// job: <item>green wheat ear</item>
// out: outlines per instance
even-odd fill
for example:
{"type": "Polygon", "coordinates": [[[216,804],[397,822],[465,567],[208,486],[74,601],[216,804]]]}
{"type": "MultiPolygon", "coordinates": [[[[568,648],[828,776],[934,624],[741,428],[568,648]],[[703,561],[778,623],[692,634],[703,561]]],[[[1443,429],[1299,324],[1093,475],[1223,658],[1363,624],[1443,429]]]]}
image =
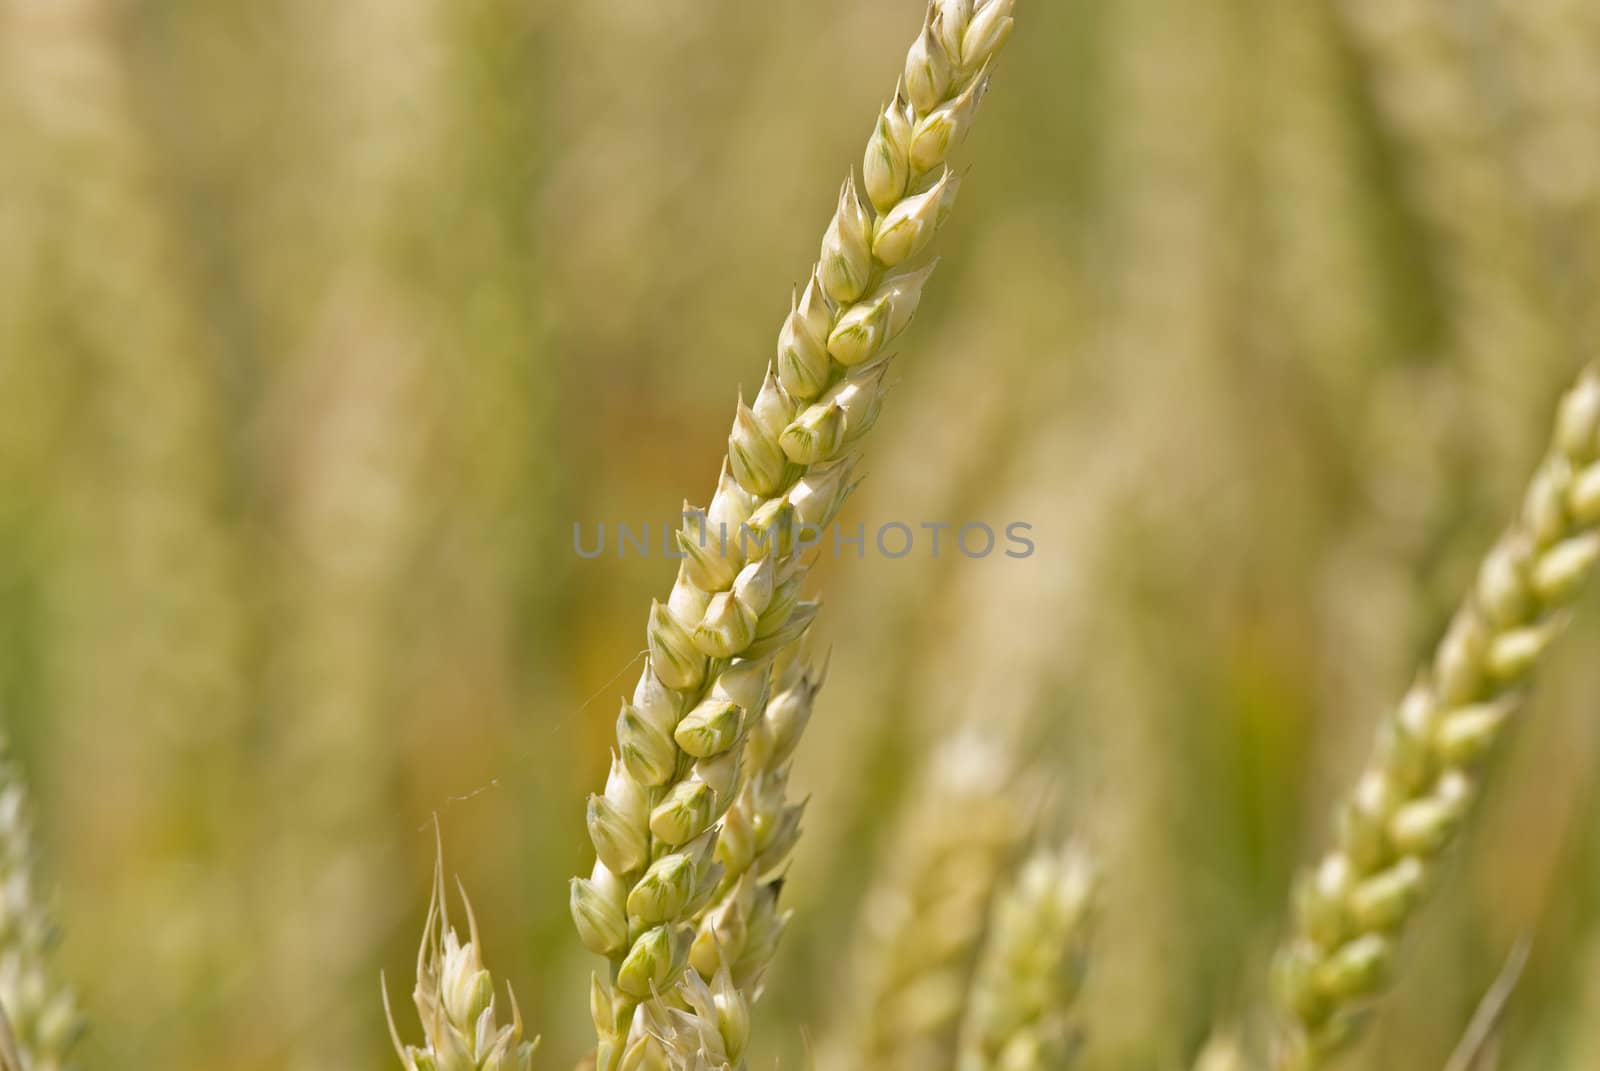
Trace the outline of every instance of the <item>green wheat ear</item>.
{"type": "Polygon", "coordinates": [[[799,811],[784,799],[787,762],[815,690],[816,672],[794,667],[794,655],[818,608],[800,597],[807,570],[800,530],[831,524],[853,486],[858,444],[877,419],[886,390],[887,348],[914,316],[933,265],[916,265],[952,208],[959,182],[945,158],[974,122],[993,60],[1011,33],[1014,0],[934,0],[904,65],[901,83],[870,137],[860,176],[846,179],[811,275],[780,329],[776,355],[752,401],[738,403],[716,492],[703,512],[687,509],[678,542],[685,555],[669,597],[651,606],[647,629],[648,662],[617,722],[616,755],[604,791],[589,800],[588,825],[597,858],[590,876],[571,884],[571,912],[585,946],[608,961],[607,975],[592,986],[598,1068],[743,1067],[745,1032],[707,1018],[740,1019],[759,994],[759,982],[785,925],[772,876],[798,832],[799,811]]]}
{"type": "Polygon", "coordinates": [[[1275,989],[1288,1028],[1276,1062],[1285,1071],[1313,1069],[1355,1032],[1358,1013],[1379,995],[1392,968],[1398,939],[1428,893],[1440,857],[1468,819],[1478,788],[1477,766],[1496,748],[1506,725],[1524,704],[1526,684],[1567,621],[1569,607],[1600,560],[1600,371],[1591,366],[1564,400],[1550,451],[1526,492],[1521,514],[1484,560],[1477,579],[1430,663],[1379,733],[1375,748],[1339,816],[1334,845],[1298,886],[1295,931],[1280,951],[1275,966],[1275,989]]]}
{"type": "Polygon", "coordinates": [[[988,936],[969,999],[958,1071],[1044,1071],[1066,1067],[1073,1046],[1068,1014],[1080,988],[1086,966],[1090,908],[1096,881],[1093,865],[1084,851],[1071,845],[1038,851],[1024,862],[1007,888],[995,899],[988,936]]]}

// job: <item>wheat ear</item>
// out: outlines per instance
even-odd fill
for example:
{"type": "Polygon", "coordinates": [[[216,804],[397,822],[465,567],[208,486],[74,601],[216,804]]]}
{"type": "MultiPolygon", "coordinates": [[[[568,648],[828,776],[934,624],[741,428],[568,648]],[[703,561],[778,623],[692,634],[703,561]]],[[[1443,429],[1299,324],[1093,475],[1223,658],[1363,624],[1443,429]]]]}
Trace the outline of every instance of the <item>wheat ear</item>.
{"type": "Polygon", "coordinates": [[[1034,853],[1022,866],[1013,883],[995,901],[988,938],[969,999],[959,1071],[1044,1071],[1066,1067],[1071,1049],[1068,1012],[1081,984],[1087,957],[1089,911],[1095,882],[1092,863],[1082,850],[1071,846],[1034,853]]]}
{"type": "Polygon", "coordinates": [[[468,939],[463,943],[448,915],[441,851],[435,870],[433,890],[418,958],[417,981],[413,996],[423,1029],[424,1043],[421,1047],[401,1043],[385,984],[383,998],[391,1039],[405,1071],[530,1071],[538,1040],[524,1041],[521,1015],[509,983],[506,991],[511,1020],[503,1025],[499,1022],[494,980],[482,959],[482,945],[474,912],[464,889],[457,885],[468,921],[468,939]]]}
{"type": "Polygon", "coordinates": [[[1429,665],[1381,730],[1374,750],[1338,820],[1334,846],[1302,880],[1297,893],[1295,933],[1277,955],[1274,986],[1290,1028],[1277,1060],[1284,1071],[1314,1068],[1354,1030],[1357,1009],[1380,994],[1401,931],[1425,897],[1436,862],[1468,816],[1478,785],[1475,767],[1495,747],[1507,722],[1523,703],[1523,687],[1566,621],[1563,609],[1576,597],[1600,556],[1600,370],[1591,366],[1562,403],[1552,446],[1526,494],[1521,514],[1487,557],[1470,592],[1429,665]]]}
{"type": "Polygon", "coordinates": [[[895,847],[864,902],[862,926],[856,939],[858,983],[845,996],[839,1031],[826,1047],[817,1066],[885,1071],[949,1071],[956,1067],[958,1034],[997,887],[1029,833],[1030,819],[1007,783],[1014,775],[1013,763],[976,733],[967,733],[947,741],[936,756],[894,842],[895,847]]]}
{"type": "Polygon", "coordinates": [[[909,267],[930,242],[952,206],[959,182],[944,158],[971,124],[987,84],[989,65],[1011,32],[1013,0],[935,0],[906,62],[904,78],[869,141],[862,172],[863,205],[853,176],[846,181],[811,277],[780,330],[776,356],[751,404],[739,402],[718,487],[707,510],[687,513],[678,541],[684,557],[669,599],[652,605],[647,629],[648,661],[630,702],[624,703],[617,724],[617,754],[604,793],[590,799],[587,823],[598,858],[591,876],[572,881],[571,911],[584,944],[610,961],[609,981],[595,989],[599,1071],[613,1071],[627,1057],[629,1067],[661,1055],[652,1031],[631,1029],[640,1003],[679,984],[688,960],[696,920],[734,875],[717,858],[719,821],[741,793],[746,736],[767,705],[773,659],[797,643],[816,613],[816,604],[799,600],[806,535],[828,525],[851,489],[855,445],[875,421],[885,392],[886,346],[911,320],[932,267],[909,267]]]}
{"type": "Polygon", "coordinates": [[[34,883],[32,835],[26,807],[26,790],[17,764],[6,754],[6,742],[0,736],[0,1004],[9,1023],[23,1071],[57,1071],[64,1067],[67,1055],[83,1026],[73,994],[50,978],[45,963],[56,933],[52,919],[39,899],[34,883]]]}

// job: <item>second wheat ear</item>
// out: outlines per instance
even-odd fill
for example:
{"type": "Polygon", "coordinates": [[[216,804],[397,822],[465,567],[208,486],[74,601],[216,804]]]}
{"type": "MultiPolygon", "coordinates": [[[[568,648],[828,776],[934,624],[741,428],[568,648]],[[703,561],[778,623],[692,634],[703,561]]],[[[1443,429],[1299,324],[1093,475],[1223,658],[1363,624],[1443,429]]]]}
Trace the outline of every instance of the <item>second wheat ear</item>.
{"type": "Polygon", "coordinates": [[[590,876],[571,882],[571,912],[586,947],[609,961],[607,975],[592,987],[597,1069],[743,1066],[747,1011],[785,922],[771,877],[798,831],[798,813],[776,798],[798,723],[775,750],[771,734],[751,734],[768,713],[775,664],[789,664],[818,607],[800,597],[807,570],[796,539],[803,526],[828,526],[853,487],[856,451],[884,401],[887,345],[911,322],[933,266],[915,266],[952,208],[960,182],[945,159],[974,122],[996,56],[1012,32],[1014,0],[934,0],[907,56],[899,84],[867,144],[859,186],[854,174],[845,181],[813,271],[780,330],[776,353],[753,400],[738,404],[717,489],[705,511],[688,511],[677,540],[685,555],[668,599],[652,604],[647,627],[648,661],[632,697],[618,714],[615,758],[604,792],[590,798],[587,820],[597,859],[590,876]],[[744,792],[747,779],[768,794],[739,813],[776,815],[765,845],[752,843],[746,823],[722,821],[744,792]],[[650,1007],[688,984],[674,1007],[650,1007]]]}
{"type": "Polygon", "coordinates": [[[958,1071],[1007,1071],[1064,1067],[1069,1063],[1073,1040],[1068,1014],[1081,986],[1086,965],[1090,911],[1096,880],[1092,861],[1082,849],[1072,846],[1038,850],[1025,860],[992,905],[988,935],[968,997],[958,1071]]]}
{"type": "Polygon", "coordinates": [[[424,1045],[414,1047],[401,1042],[385,985],[383,993],[385,1013],[392,1042],[405,1071],[532,1071],[533,1058],[540,1039],[524,1040],[522,1017],[514,994],[507,984],[506,1006],[499,1006],[494,980],[483,959],[483,944],[471,903],[458,880],[458,891],[467,916],[468,932],[464,942],[449,918],[441,849],[417,965],[417,981],[412,995],[423,1029],[424,1045]]]}
{"type": "Polygon", "coordinates": [[[1483,562],[1474,585],[1429,664],[1379,733],[1375,748],[1338,818],[1334,845],[1299,884],[1295,933],[1278,954],[1275,984],[1288,1029],[1276,1062],[1283,1071],[1313,1070],[1354,1034],[1360,1012],[1379,995],[1390,971],[1397,941],[1426,896],[1441,856],[1468,818],[1479,788],[1476,767],[1495,750],[1510,719],[1521,709],[1532,674],[1567,622],[1567,611],[1600,561],[1600,368],[1590,367],[1563,401],[1549,452],[1526,492],[1521,513],[1483,562]]]}

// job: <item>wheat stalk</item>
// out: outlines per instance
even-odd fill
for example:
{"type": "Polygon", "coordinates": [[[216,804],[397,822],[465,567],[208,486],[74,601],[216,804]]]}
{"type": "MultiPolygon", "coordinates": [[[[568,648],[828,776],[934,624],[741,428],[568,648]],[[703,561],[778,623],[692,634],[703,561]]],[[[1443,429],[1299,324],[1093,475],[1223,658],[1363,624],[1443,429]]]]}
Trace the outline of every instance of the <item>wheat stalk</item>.
{"type": "Polygon", "coordinates": [[[640,1059],[660,1046],[654,1032],[633,1029],[639,1004],[679,983],[688,960],[695,922],[724,887],[746,884],[718,858],[719,821],[739,797],[744,778],[745,740],[767,705],[773,661],[804,635],[818,607],[798,598],[805,576],[803,533],[830,523],[853,485],[854,449],[878,415],[885,389],[886,347],[911,321],[932,266],[912,268],[950,211],[959,183],[944,158],[974,120],[993,59],[1011,32],[1013,0],[934,0],[906,62],[904,77],[869,141],[862,172],[863,204],[853,175],[845,182],[817,264],[780,331],[776,356],[751,404],[739,402],[717,491],[705,512],[687,514],[678,539],[684,558],[668,601],[653,603],[647,629],[648,661],[630,703],[624,703],[617,725],[617,753],[605,791],[589,800],[588,826],[598,858],[590,877],[572,880],[573,917],[586,947],[610,960],[610,984],[597,987],[598,1071],[640,1059]]]}
{"type": "Polygon", "coordinates": [[[1425,897],[1438,858],[1464,823],[1477,792],[1476,766],[1495,746],[1523,699],[1523,687],[1567,620],[1561,610],[1575,598],[1600,556],[1600,372],[1591,366],[1562,403],[1552,447],[1527,492],[1521,514],[1484,561],[1475,584],[1430,663],[1380,732],[1374,751],[1339,817],[1334,846],[1301,882],[1296,901],[1296,931],[1278,954],[1274,987],[1289,1027],[1277,1061],[1284,1071],[1314,1068],[1353,1032],[1357,1010],[1378,995],[1390,967],[1399,934],[1425,897]]]}
{"type": "Polygon", "coordinates": [[[278,1007],[305,1025],[287,1034],[290,1061],[371,1065],[376,1039],[337,997],[365,968],[388,922],[377,909],[396,876],[390,847],[361,833],[381,826],[396,765],[395,732],[408,637],[396,627],[397,609],[419,584],[418,567],[436,507],[421,483],[435,446],[443,344],[421,305],[426,288],[394,254],[394,242],[425,225],[414,200],[416,185],[434,174],[451,119],[446,103],[455,84],[443,69],[442,22],[453,6],[434,0],[353,0],[333,8],[316,3],[287,5],[316,76],[303,84],[338,139],[312,143],[320,161],[315,203],[331,252],[319,262],[306,323],[274,359],[269,410],[292,416],[267,425],[281,470],[281,526],[273,543],[282,626],[270,634],[278,724],[268,783],[285,804],[270,831],[262,883],[276,906],[268,964],[278,1007]],[[399,58],[391,69],[355,59],[369,49],[399,58]]]}
{"type": "Polygon", "coordinates": [[[1431,227],[1434,264],[1442,283],[1453,345],[1480,383],[1487,410],[1475,444],[1510,454],[1533,445],[1524,438],[1531,414],[1543,407],[1570,360],[1570,340],[1563,335],[1532,218],[1506,162],[1483,88],[1478,84],[1465,7],[1436,0],[1341,0],[1338,6],[1366,62],[1378,106],[1400,149],[1413,207],[1431,227]],[[1519,353],[1517,362],[1505,361],[1505,353],[1519,353]]]}
{"type": "Polygon", "coordinates": [[[401,1042],[385,985],[382,993],[391,1040],[406,1071],[530,1071],[538,1040],[524,1041],[522,1019],[513,991],[506,985],[511,1021],[502,1025],[498,1019],[494,980],[482,959],[482,944],[475,915],[464,888],[457,886],[468,921],[468,938],[464,943],[449,919],[441,852],[436,864],[432,895],[418,957],[417,980],[413,996],[424,1033],[424,1045],[410,1046],[401,1042]]]}
{"type": "Polygon", "coordinates": [[[1558,1066],[1575,1071],[1600,1066],[1600,942],[1592,931],[1581,938],[1581,945],[1574,950],[1575,967],[1573,983],[1574,991],[1569,1001],[1567,1036],[1562,1047],[1564,1057],[1558,1066]]]}
{"type": "MultiPolygon", "coordinates": [[[[71,436],[52,445],[59,483],[30,505],[51,532],[51,554],[41,573],[50,618],[45,665],[54,722],[86,729],[74,761],[74,783],[95,785],[112,776],[134,787],[126,796],[95,792],[75,818],[88,827],[113,819],[119,829],[96,897],[122,906],[77,920],[73,931],[106,962],[139,963],[139,971],[113,972],[101,987],[103,1028],[178,1020],[195,1023],[229,1004],[248,929],[232,923],[240,896],[218,891],[243,869],[247,841],[229,821],[249,811],[239,758],[249,705],[252,578],[246,573],[228,431],[239,415],[225,399],[219,341],[188,240],[191,236],[154,145],[120,4],[98,0],[42,4],[0,0],[0,63],[24,138],[4,151],[38,176],[23,207],[40,225],[41,256],[32,269],[40,359],[72,385],[71,436]],[[186,911],[170,910],[168,890],[182,890],[186,911]]],[[[135,1065],[157,1062],[138,1050],[154,1033],[123,1035],[122,1058],[135,1065]]]]}
{"type": "Polygon", "coordinates": [[[17,764],[7,755],[5,739],[0,736],[0,1005],[9,1023],[22,1071],[60,1071],[83,1023],[73,994],[50,977],[45,964],[57,931],[34,886],[32,834],[26,809],[26,790],[17,764]]]}
{"type": "Polygon", "coordinates": [[[1523,939],[1515,945],[1501,970],[1479,1003],[1462,1036],[1445,1066],[1443,1071],[1492,1071],[1501,1064],[1499,1058],[1505,1020],[1531,953],[1531,940],[1523,939]]]}
{"type": "Polygon", "coordinates": [[[1052,628],[1059,638],[1076,623],[1091,643],[1061,646],[1044,675],[1057,718],[1063,690],[1084,710],[1117,711],[1117,716],[1084,719],[1074,746],[1079,755],[1093,753],[1093,775],[1138,788],[1113,807],[1086,807],[1081,824],[1115,881],[1117,910],[1105,913],[1100,938],[1117,953],[1098,958],[1095,989],[1081,998],[1097,1020],[1085,1062],[1123,1067],[1172,1065],[1182,1042],[1151,1025],[1189,1021],[1208,1010],[1197,997],[1195,962],[1186,946],[1207,914],[1200,898],[1171,896],[1191,880],[1182,830],[1199,786],[1181,736],[1196,697],[1173,677],[1174,631],[1162,627],[1147,598],[1153,577],[1207,576],[1203,599],[1226,602],[1248,566],[1238,550],[1249,543],[1235,518],[1249,513],[1252,479],[1237,476],[1279,453],[1269,421],[1246,419],[1237,407],[1239,378],[1257,376],[1253,339],[1242,336],[1226,311],[1251,297],[1240,245],[1230,235],[1239,156],[1236,75],[1252,66],[1231,31],[1239,8],[1168,0],[1123,0],[1105,7],[1106,29],[1121,60],[1106,71],[1103,176],[1107,197],[1099,214],[1108,294],[1088,334],[1088,366],[1120,368],[1119,380],[1095,402],[1106,414],[1078,414],[1102,435],[1078,448],[1093,454],[1098,516],[1064,506],[1065,519],[1078,528],[1077,591],[1060,598],[1067,625],[1052,628]],[[1152,472],[1180,473],[1159,496],[1139,490],[1152,472]],[[1165,545],[1152,534],[1182,528],[1186,538],[1165,545]],[[1250,446],[1237,432],[1246,427],[1263,437],[1250,446]]]}
{"type": "Polygon", "coordinates": [[[1498,0],[1494,3],[1496,40],[1503,41],[1506,72],[1515,100],[1508,128],[1516,143],[1518,171],[1530,199],[1542,210],[1546,244],[1558,266],[1557,285],[1585,345],[1600,341],[1600,322],[1591,299],[1600,283],[1600,143],[1592,136],[1596,122],[1600,122],[1600,10],[1585,0],[1498,0]]]}
{"type": "Polygon", "coordinates": [[[1012,884],[995,901],[987,941],[970,996],[959,1071],[1045,1071],[1066,1066],[1071,1045],[1067,1013],[1079,990],[1086,962],[1089,913],[1095,881],[1092,864],[1083,850],[1070,846],[1036,853],[1023,864],[1012,884]]]}
{"type": "Polygon", "coordinates": [[[1345,399],[1367,382],[1385,347],[1385,282],[1381,252],[1373,241],[1374,197],[1357,172],[1361,135],[1343,95],[1341,43],[1330,13],[1321,3],[1272,5],[1263,12],[1261,45],[1272,90],[1261,102],[1259,149],[1264,183],[1264,228],[1274,269],[1268,274],[1293,343],[1324,387],[1345,399]]]}

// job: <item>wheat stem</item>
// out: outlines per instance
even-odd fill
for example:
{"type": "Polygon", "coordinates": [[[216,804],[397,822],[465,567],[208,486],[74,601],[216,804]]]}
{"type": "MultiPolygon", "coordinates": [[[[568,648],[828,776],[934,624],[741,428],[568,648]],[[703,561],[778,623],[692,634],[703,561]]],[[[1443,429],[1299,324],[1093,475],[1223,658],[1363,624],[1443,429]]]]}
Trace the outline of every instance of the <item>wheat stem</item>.
{"type": "Polygon", "coordinates": [[[1524,437],[1529,415],[1543,407],[1570,360],[1570,344],[1555,314],[1550,275],[1538,242],[1535,224],[1507,163],[1483,88],[1478,83],[1466,7],[1437,0],[1344,0],[1338,5],[1367,66],[1377,104],[1400,149],[1412,203],[1431,230],[1434,265],[1442,285],[1453,346],[1481,385],[1487,411],[1476,442],[1492,456],[1534,448],[1524,437]],[[1504,360],[1506,352],[1521,355],[1515,363],[1504,360]]]}
{"type": "Polygon", "coordinates": [[[1600,117],[1600,9],[1585,0],[1496,0],[1492,25],[1506,69],[1503,74],[1513,100],[1506,126],[1515,143],[1519,176],[1530,200],[1542,211],[1545,241],[1558,267],[1556,286],[1586,346],[1600,341],[1600,321],[1591,298],[1600,282],[1600,144],[1592,134],[1600,117]]]}
{"type": "Polygon", "coordinates": [[[1477,764],[1495,748],[1508,721],[1522,705],[1524,686],[1567,620],[1562,610],[1576,597],[1600,556],[1600,372],[1591,366],[1563,402],[1550,451],[1527,491],[1521,514],[1484,561],[1475,584],[1431,661],[1379,734],[1374,751],[1340,815],[1333,847],[1302,881],[1297,895],[1295,932],[1278,954],[1274,985],[1289,1028],[1277,1060],[1284,1071],[1314,1068],[1354,1032],[1356,1011],[1380,994],[1402,930],[1425,898],[1437,862],[1470,813],[1478,789],[1477,764]]]}
{"type": "MultiPolygon", "coordinates": [[[[191,247],[140,93],[139,71],[122,4],[93,0],[41,4],[0,0],[0,63],[23,138],[6,152],[30,183],[23,206],[39,228],[41,258],[31,269],[40,334],[30,343],[72,392],[71,436],[54,441],[54,487],[18,490],[47,522],[52,544],[48,566],[40,573],[48,616],[45,674],[56,723],[85,729],[73,768],[77,784],[122,783],[129,791],[90,793],[76,819],[87,828],[112,819],[118,827],[95,899],[122,908],[89,912],[73,928],[106,961],[141,964],[104,979],[101,1026],[125,1038],[121,1058],[133,1065],[154,1064],[138,1048],[159,1031],[125,1032],[121,1024],[201,1020],[226,1003],[243,934],[229,915],[239,896],[211,893],[243,868],[243,842],[229,820],[248,810],[238,758],[248,716],[253,589],[239,544],[240,524],[224,360],[191,247]],[[167,909],[171,889],[183,889],[187,911],[167,909]]],[[[0,364],[28,365],[7,351],[0,364]]]]}
{"type": "Polygon", "coordinates": [[[1462,1037],[1443,1071],[1488,1071],[1497,1064],[1496,1056],[1502,1036],[1502,1028],[1514,994],[1527,966],[1531,951],[1531,940],[1523,939],[1515,945],[1498,975],[1478,1005],[1462,1037]]]}
{"type": "MultiPolygon", "coordinates": [[[[610,961],[609,982],[594,986],[599,1071],[666,1061],[659,1013],[636,1014],[641,1004],[683,980],[698,917],[729,903],[725,893],[751,887],[757,878],[738,850],[736,829],[722,845],[719,823],[742,793],[747,739],[768,705],[773,667],[799,642],[816,613],[816,603],[800,601],[807,535],[830,524],[852,487],[856,445],[877,418],[885,390],[886,347],[910,322],[933,266],[913,268],[951,209],[959,182],[944,160],[975,118],[992,60],[1011,33],[1013,0],[934,0],[905,64],[904,77],[868,143],[859,190],[853,174],[844,184],[815,269],[780,330],[776,357],[751,403],[739,402],[718,487],[706,511],[688,511],[678,541],[684,557],[669,599],[652,605],[647,631],[648,661],[630,702],[624,703],[617,725],[617,752],[604,793],[590,798],[587,823],[598,858],[590,877],[573,879],[570,906],[584,944],[610,961]]],[[[746,980],[740,1001],[754,999],[752,984],[769,953],[702,943],[695,974],[713,982],[725,970],[746,980]]],[[[775,944],[783,922],[774,912],[762,933],[775,944]]],[[[770,786],[782,778],[775,767],[759,769],[770,786]]],[[[737,1067],[743,1054],[730,1050],[726,1062],[737,1067]]]]}

